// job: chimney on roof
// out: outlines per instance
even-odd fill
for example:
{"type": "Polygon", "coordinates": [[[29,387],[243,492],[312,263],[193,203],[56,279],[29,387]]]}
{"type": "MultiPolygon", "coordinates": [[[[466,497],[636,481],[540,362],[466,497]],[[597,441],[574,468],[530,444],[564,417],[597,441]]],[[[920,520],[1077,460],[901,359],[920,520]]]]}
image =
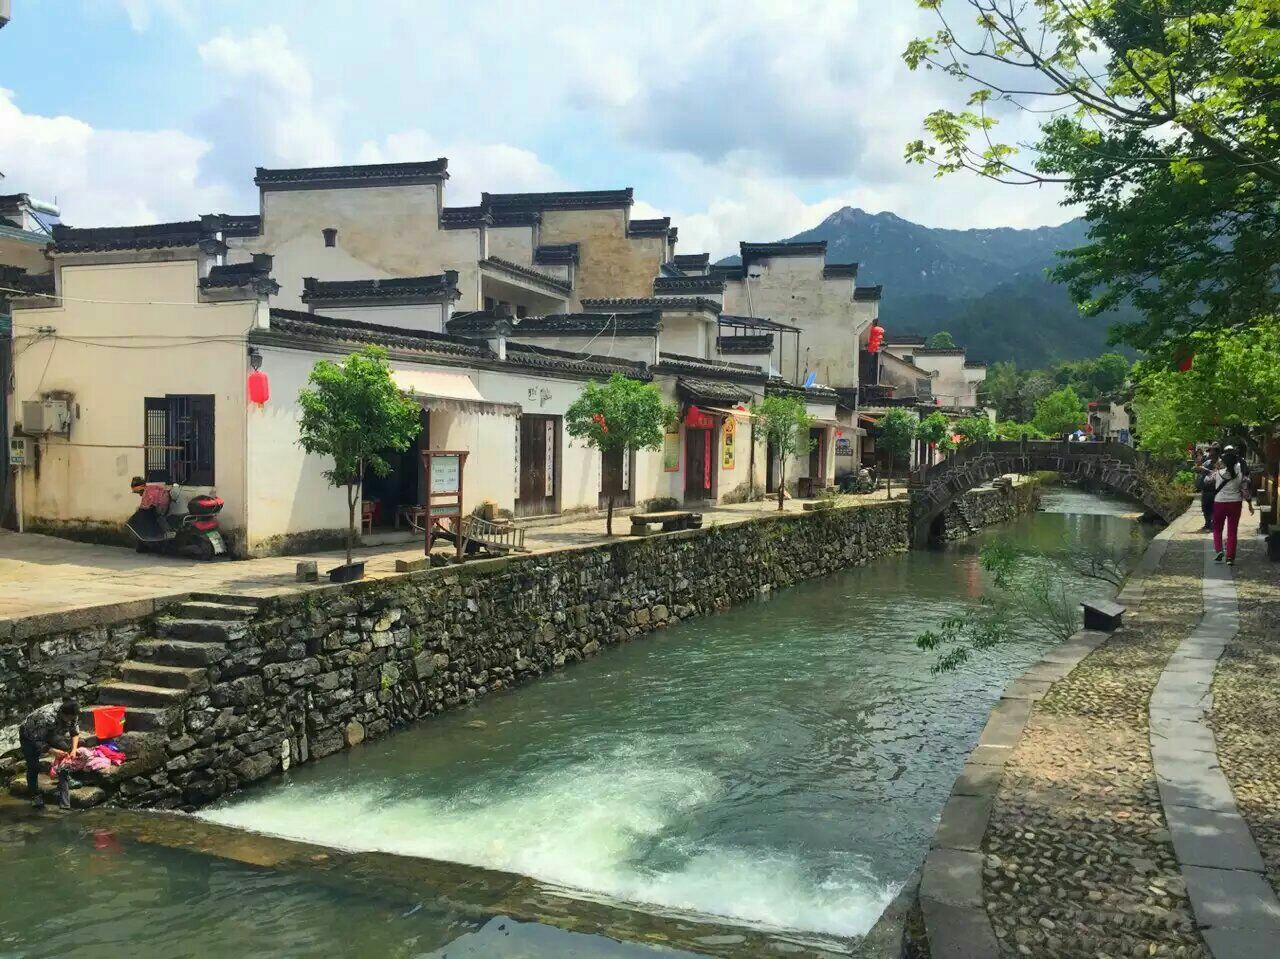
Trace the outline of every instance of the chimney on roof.
{"type": "Polygon", "coordinates": [[[270,275],[273,263],[273,255],[265,253],[254,253],[252,257],[253,271],[261,275],[270,275]]]}

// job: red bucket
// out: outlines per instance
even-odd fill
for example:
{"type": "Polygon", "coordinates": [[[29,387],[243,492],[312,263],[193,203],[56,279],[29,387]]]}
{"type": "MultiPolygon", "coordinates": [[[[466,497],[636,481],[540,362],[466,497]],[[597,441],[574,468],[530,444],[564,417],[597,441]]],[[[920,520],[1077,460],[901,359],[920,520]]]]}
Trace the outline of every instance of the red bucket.
{"type": "Polygon", "coordinates": [[[122,734],[124,730],[126,707],[122,706],[103,706],[94,710],[94,735],[100,741],[112,739],[122,734]]]}

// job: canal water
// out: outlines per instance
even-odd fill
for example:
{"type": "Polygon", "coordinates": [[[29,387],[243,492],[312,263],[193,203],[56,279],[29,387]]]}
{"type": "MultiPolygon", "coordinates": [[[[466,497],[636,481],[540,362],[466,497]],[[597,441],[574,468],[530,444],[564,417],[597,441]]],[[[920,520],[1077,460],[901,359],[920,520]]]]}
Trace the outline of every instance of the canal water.
{"type": "MultiPolygon", "coordinates": [[[[1033,635],[976,658],[957,673],[934,675],[913,637],[979,597],[986,586],[978,551],[995,538],[1052,552],[1070,544],[1105,542],[1139,556],[1146,538],[1130,505],[1069,490],[1050,490],[1043,510],[938,550],[918,551],[778,592],[770,599],[670,628],[521,688],[291,772],[201,813],[201,821],[353,852],[419,857],[528,877],[589,911],[597,906],[638,917],[648,940],[691,941],[662,935],[663,922],[715,928],[717,944],[740,932],[765,937],[771,951],[846,953],[869,928],[919,862],[955,776],[1001,689],[1049,642],[1033,635]]],[[[648,956],[672,952],[555,927],[583,928],[569,916],[540,923],[510,919],[507,910],[432,894],[430,884],[410,896],[375,881],[346,881],[133,840],[68,819],[58,822],[0,819],[0,956],[101,956],[115,946],[131,956],[480,956],[648,956]]],[[[1095,581],[1079,585],[1085,596],[1114,591],[1095,581]]]]}

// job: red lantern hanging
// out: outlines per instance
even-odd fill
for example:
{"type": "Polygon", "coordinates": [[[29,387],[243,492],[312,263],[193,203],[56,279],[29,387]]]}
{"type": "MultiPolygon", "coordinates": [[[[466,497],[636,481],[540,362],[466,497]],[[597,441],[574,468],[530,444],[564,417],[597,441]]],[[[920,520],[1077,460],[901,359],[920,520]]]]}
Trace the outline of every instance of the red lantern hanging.
{"type": "Polygon", "coordinates": [[[885,333],[884,328],[876,324],[870,328],[868,346],[867,348],[869,353],[877,353],[881,347],[885,333]]]}
{"type": "Polygon", "coordinates": [[[266,373],[257,369],[249,371],[247,382],[247,396],[249,402],[260,406],[265,404],[269,399],[270,395],[269,379],[266,373]]]}
{"type": "Polygon", "coordinates": [[[1195,356],[1195,353],[1188,353],[1185,357],[1178,361],[1177,367],[1179,371],[1184,373],[1189,371],[1192,369],[1195,356]]]}

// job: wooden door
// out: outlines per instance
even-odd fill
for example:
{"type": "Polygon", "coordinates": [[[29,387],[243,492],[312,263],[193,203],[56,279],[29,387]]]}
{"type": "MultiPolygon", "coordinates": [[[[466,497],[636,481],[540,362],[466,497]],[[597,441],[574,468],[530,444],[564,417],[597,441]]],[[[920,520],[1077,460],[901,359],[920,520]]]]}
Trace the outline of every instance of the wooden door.
{"type": "Polygon", "coordinates": [[[766,440],[764,448],[765,463],[764,474],[764,492],[769,493],[778,493],[778,475],[779,471],[778,454],[778,448],[773,445],[773,440],[766,440]]]}
{"type": "Polygon", "coordinates": [[[601,508],[607,505],[608,496],[612,496],[615,507],[632,505],[631,458],[629,449],[602,453],[602,473],[600,503],[601,508]]]}
{"type": "Polygon", "coordinates": [[[812,495],[816,495],[825,485],[825,444],[826,430],[822,428],[811,428],[810,433],[811,448],[809,458],[809,475],[812,495]]]}
{"type": "Polygon", "coordinates": [[[523,516],[557,513],[558,485],[558,455],[559,417],[524,414],[520,419],[519,498],[516,505],[516,513],[523,516]]]}
{"type": "Polygon", "coordinates": [[[715,464],[714,447],[714,429],[696,429],[686,427],[685,484],[685,502],[714,499],[715,464]]]}

